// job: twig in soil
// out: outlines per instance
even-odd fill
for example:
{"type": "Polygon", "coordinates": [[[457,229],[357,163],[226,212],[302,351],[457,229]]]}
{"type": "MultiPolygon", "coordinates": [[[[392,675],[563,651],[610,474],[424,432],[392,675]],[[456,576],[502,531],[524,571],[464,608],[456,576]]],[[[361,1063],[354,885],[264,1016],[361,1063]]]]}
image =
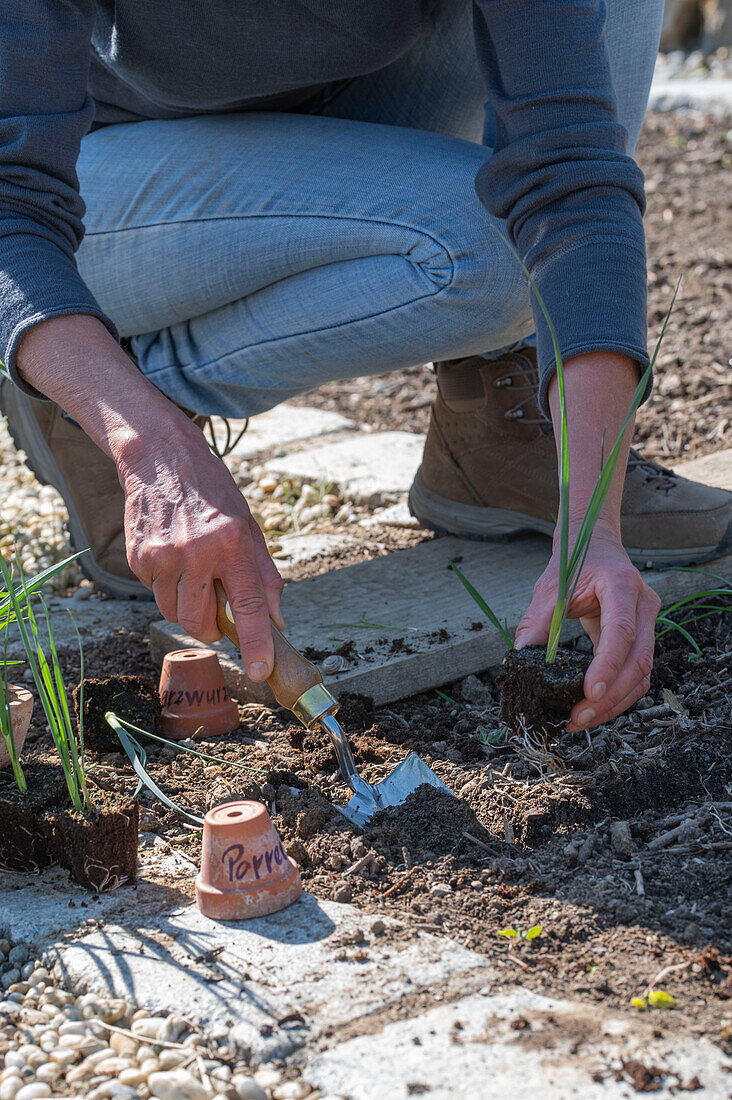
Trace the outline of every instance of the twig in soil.
{"type": "Polygon", "coordinates": [[[490,853],[494,850],[482,841],[475,837],[467,831],[463,831],[461,835],[484,850],[490,853]]]}
{"type": "Polygon", "coordinates": [[[345,878],[355,873],[372,862],[375,857],[375,853],[373,851],[369,851],[362,857],[344,871],[342,872],[341,877],[345,878]]]}
{"type": "Polygon", "coordinates": [[[404,845],[402,848],[402,854],[406,870],[410,870],[412,867],[412,860],[411,855],[407,848],[404,845]]]}
{"type": "MultiPolygon", "coordinates": [[[[124,1029],[100,1020],[95,1020],[94,1023],[108,1030],[134,1039],[139,1042],[142,1042],[142,1037],[127,1029],[124,1029]]],[[[160,1046],[173,1049],[187,1050],[191,1048],[185,1046],[184,1044],[144,1037],[145,1044],[156,1046],[160,1046]]]]}
{"type": "Polygon", "coordinates": [[[643,875],[640,868],[636,868],[634,873],[636,892],[639,896],[645,896],[645,887],[643,875]]]}
{"type": "Polygon", "coordinates": [[[214,1090],[202,1058],[198,1053],[196,1059],[197,1064],[201,1081],[205,1089],[211,1094],[213,1094],[214,1090]]]}
{"type": "Polygon", "coordinates": [[[508,819],[507,815],[504,812],[503,816],[504,824],[504,832],[506,843],[515,846],[515,835],[511,824],[508,819]]]}
{"type": "Polygon", "coordinates": [[[392,895],[404,885],[413,875],[416,869],[417,868],[413,866],[410,870],[406,871],[398,881],[393,884],[382,894],[382,898],[386,898],[392,895]]]}

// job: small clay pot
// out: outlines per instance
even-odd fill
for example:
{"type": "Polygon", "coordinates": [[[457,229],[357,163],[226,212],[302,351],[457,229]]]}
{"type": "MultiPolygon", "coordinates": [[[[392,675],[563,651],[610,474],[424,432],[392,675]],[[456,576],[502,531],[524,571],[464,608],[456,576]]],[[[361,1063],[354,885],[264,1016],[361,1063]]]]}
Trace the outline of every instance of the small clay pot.
{"type": "MultiPolygon", "coordinates": [[[[33,694],[24,686],[9,684],[9,705],[12,729],[16,752],[19,757],[23,748],[31,720],[34,702],[33,694]]],[[[0,768],[4,768],[10,765],[10,756],[7,749],[4,738],[0,738],[0,768]]]]}
{"type": "Polygon", "coordinates": [[[238,801],[217,806],[206,814],[204,821],[201,870],[196,880],[196,892],[198,907],[204,915],[217,920],[239,920],[268,915],[285,908],[297,900],[303,890],[297,865],[286,853],[266,808],[262,803],[253,801],[238,801]]]}
{"type": "Polygon", "coordinates": [[[159,687],[159,693],[162,706],[162,730],[164,735],[174,740],[180,740],[194,736],[211,737],[231,732],[239,726],[238,704],[229,697],[217,655],[213,650],[191,648],[171,652],[164,657],[159,687]]]}

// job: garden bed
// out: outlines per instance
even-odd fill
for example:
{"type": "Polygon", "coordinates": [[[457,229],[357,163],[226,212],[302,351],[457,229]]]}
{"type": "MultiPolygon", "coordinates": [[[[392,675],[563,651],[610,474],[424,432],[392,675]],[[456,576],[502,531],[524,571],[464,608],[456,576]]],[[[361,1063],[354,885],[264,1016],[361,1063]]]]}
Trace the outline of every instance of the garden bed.
{"type": "MultiPolygon", "coordinates": [[[[379,780],[412,749],[421,754],[460,799],[421,789],[404,807],[387,810],[360,834],[330,804],[347,800],[349,791],[337,777],[334,753],[322,735],[304,730],[286,713],[252,703],[241,708],[242,725],[234,733],[194,747],[253,768],[251,774],[188,756],[181,750],[146,742],[151,774],[167,793],[193,812],[239,797],[261,797],[269,804],[288,851],[300,862],[305,887],[316,895],[398,918],[385,934],[409,939],[417,928],[443,932],[490,957],[511,978],[552,995],[565,994],[624,1008],[667,965],[680,965],[662,984],[676,997],[678,1010],[662,1020],[729,1043],[729,1030],[719,1029],[732,1011],[732,955],[730,861],[732,850],[732,748],[731,695],[732,611],[697,626],[703,659],[690,662],[687,644],[662,640],[650,693],[635,710],[591,734],[563,735],[556,747],[569,768],[565,775],[543,777],[507,744],[489,745],[499,727],[499,695],[488,674],[445,689],[453,703],[430,693],[378,710],[364,697],[344,698],[341,716],[366,779],[379,780]],[[532,942],[499,934],[538,926],[543,930],[532,942]]],[[[145,637],[131,634],[86,649],[87,673],[100,676],[111,667],[125,674],[152,674],[145,637]]],[[[142,792],[142,829],[162,836],[178,851],[198,863],[200,840],[174,813],[142,792]]],[[[98,754],[96,778],[111,789],[129,792],[133,773],[120,752],[98,754]]],[[[31,752],[42,755],[43,733],[30,730],[31,752]]],[[[368,947],[354,943],[342,946],[355,959],[368,947]]],[[[73,675],[75,656],[67,657],[73,675]]]]}

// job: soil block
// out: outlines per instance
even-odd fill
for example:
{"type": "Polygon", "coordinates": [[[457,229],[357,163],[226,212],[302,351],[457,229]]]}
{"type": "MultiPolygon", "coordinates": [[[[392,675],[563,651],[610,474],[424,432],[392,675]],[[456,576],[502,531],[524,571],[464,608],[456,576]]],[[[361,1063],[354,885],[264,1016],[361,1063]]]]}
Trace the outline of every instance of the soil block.
{"type": "Polygon", "coordinates": [[[54,804],[61,804],[69,795],[60,763],[23,763],[23,768],[28,787],[25,793],[18,791],[11,768],[0,770],[0,867],[19,872],[33,873],[57,862],[52,840],[52,831],[46,812],[54,804]]]}
{"type": "MultiPolygon", "coordinates": [[[[160,734],[161,705],[155,683],[147,677],[131,675],[122,675],[98,679],[86,678],[83,682],[84,734],[85,748],[100,752],[120,752],[121,747],[118,737],[105,720],[105,713],[110,710],[115,712],[117,716],[151,733],[160,734]]],[[[78,722],[80,685],[73,690],[73,699],[78,722]]]]}
{"type": "Polygon", "coordinates": [[[109,794],[102,805],[95,807],[86,817],[73,810],[57,810],[48,816],[52,826],[53,846],[58,862],[67,869],[76,881],[96,892],[106,892],[124,884],[135,883],[137,875],[139,812],[138,802],[109,794]]]}
{"type": "Polygon", "coordinates": [[[544,737],[548,741],[561,731],[573,707],[584,695],[584,678],[592,657],[574,650],[560,648],[553,664],[546,664],[544,646],[528,646],[519,650],[511,649],[505,654],[497,681],[501,694],[501,719],[514,735],[521,737],[528,731],[544,737]]]}

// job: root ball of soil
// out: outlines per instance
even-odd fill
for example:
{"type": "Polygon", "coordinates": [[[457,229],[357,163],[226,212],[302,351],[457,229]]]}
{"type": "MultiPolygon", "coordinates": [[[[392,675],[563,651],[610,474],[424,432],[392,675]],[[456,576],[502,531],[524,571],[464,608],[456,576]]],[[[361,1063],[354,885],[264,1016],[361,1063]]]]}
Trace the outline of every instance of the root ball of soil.
{"type": "Polygon", "coordinates": [[[123,675],[99,679],[87,678],[73,690],[73,699],[78,722],[80,690],[83,685],[83,710],[85,747],[97,752],[111,752],[120,751],[121,746],[116,734],[106,722],[104,716],[107,711],[114,711],[119,717],[152,733],[159,733],[161,709],[157,688],[153,681],[145,676],[123,675]]]}
{"type": "Polygon", "coordinates": [[[504,657],[501,672],[497,679],[501,694],[501,719],[515,736],[521,738],[528,732],[541,737],[547,743],[557,736],[566,722],[573,707],[584,695],[584,677],[591,660],[588,655],[561,648],[554,663],[548,666],[545,659],[545,646],[529,646],[519,650],[510,649],[504,657]]]}
{"type": "Polygon", "coordinates": [[[76,881],[98,893],[136,882],[139,820],[139,804],[110,799],[107,805],[94,809],[87,817],[72,811],[58,811],[52,815],[53,843],[60,863],[67,868],[76,881]]]}

